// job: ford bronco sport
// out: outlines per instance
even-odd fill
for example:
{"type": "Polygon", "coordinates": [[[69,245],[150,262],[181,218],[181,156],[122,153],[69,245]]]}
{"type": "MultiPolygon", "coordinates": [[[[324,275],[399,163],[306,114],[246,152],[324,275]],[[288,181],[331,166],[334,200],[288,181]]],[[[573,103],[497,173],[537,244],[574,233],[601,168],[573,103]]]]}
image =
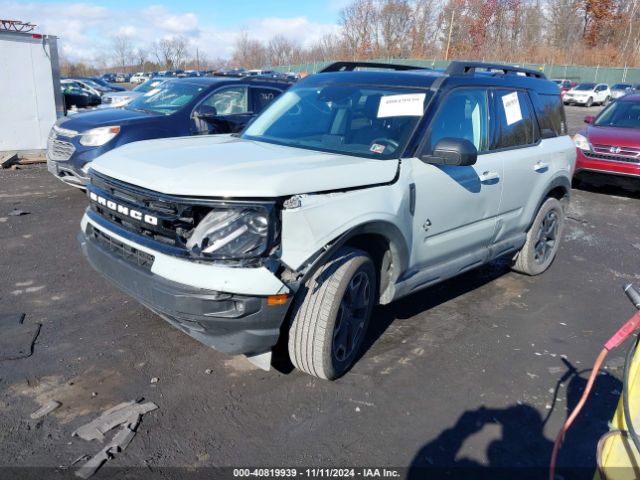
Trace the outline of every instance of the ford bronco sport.
{"type": "Polygon", "coordinates": [[[296,84],[263,112],[241,134],[155,140],[132,143],[107,153],[92,164],[87,192],[90,202],[81,223],[80,243],[90,263],[115,284],[182,331],[209,346],[229,354],[243,354],[263,368],[269,368],[272,349],[282,334],[287,339],[290,359],[298,369],[320,378],[335,379],[350,368],[362,343],[375,304],[386,304],[505,255],[513,258],[513,269],[532,276],[546,271],[558,251],[576,156],[575,146],[567,134],[559,87],[538,72],[498,65],[454,62],[443,72],[398,65],[340,62],[296,84]]]}

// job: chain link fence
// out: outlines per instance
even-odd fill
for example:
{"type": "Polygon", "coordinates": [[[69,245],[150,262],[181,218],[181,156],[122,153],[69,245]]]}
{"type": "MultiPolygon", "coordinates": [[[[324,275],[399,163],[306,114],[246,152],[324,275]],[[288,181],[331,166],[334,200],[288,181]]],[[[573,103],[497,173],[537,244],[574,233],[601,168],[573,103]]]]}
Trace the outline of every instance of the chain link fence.
{"type": "MultiPolygon", "coordinates": [[[[640,68],[617,68],[594,66],[565,65],[545,64],[510,64],[543,72],[550,79],[567,79],[577,82],[598,82],[610,84],[623,83],[640,84],[640,68]]],[[[370,61],[382,63],[408,64],[436,69],[445,69],[450,62],[441,60],[407,59],[375,59],[370,61]]],[[[275,67],[274,70],[282,72],[304,72],[315,73],[334,61],[318,61],[295,65],[275,67]]]]}

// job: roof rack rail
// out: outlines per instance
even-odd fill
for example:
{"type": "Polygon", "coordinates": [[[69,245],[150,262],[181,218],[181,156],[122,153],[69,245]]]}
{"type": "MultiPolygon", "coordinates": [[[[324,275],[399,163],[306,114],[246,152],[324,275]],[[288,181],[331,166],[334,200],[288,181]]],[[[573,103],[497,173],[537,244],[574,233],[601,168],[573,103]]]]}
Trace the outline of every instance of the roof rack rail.
{"type": "Polygon", "coordinates": [[[480,69],[490,71],[498,71],[505,75],[512,74],[523,74],[524,76],[542,79],[548,78],[541,72],[529,69],[507,65],[495,64],[479,62],[452,61],[444,72],[449,75],[471,75],[475,73],[476,69],[480,69]]]}
{"type": "Polygon", "coordinates": [[[318,72],[321,73],[347,71],[352,71],[359,67],[385,69],[398,71],[415,70],[422,70],[429,69],[426,67],[422,67],[410,65],[393,64],[370,62],[341,61],[339,62],[334,62],[318,72]]]}

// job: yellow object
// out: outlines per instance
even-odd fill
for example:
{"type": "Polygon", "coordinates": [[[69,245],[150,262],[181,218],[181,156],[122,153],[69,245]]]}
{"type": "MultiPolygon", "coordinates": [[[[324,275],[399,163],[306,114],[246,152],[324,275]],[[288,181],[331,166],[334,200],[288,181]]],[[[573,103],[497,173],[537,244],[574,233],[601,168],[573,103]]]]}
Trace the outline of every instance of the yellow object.
{"type": "MultiPolygon", "coordinates": [[[[640,455],[637,451],[632,440],[623,433],[614,433],[614,431],[627,431],[623,410],[623,399],[621,395],[618,405],[611,422],[610,427],[611,431],[603,437],[601,450],[600,465],[604,474],[604,478],[597,471],[593,480],[635,480],[640,478],[640,455]]],[[[640,356],[636,350],[630,367],[629,384],[629,408],[635,430],[640,432],[640,356]]]]}

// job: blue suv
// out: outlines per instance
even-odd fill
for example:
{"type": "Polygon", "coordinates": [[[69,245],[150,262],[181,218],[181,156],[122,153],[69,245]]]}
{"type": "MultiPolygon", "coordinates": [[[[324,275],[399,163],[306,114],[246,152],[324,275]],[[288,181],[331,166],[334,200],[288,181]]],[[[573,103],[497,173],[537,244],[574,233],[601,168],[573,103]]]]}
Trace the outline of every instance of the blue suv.
{"type": "Polygon", "coordinates": [[[81,113],[61,119],[52,129],[48,138],[47,161],[49,171],[65,183],[83,189],[87,183],[90,164],[95,158],[119,146],[132,142],[149,139],[195,135],[234,133],[242,130],[249,120],[261,111],[292,84],[288,82],[257,78],[204,77],[171,80],[135,99],[123,108],[100,109],[81,113]]]}

